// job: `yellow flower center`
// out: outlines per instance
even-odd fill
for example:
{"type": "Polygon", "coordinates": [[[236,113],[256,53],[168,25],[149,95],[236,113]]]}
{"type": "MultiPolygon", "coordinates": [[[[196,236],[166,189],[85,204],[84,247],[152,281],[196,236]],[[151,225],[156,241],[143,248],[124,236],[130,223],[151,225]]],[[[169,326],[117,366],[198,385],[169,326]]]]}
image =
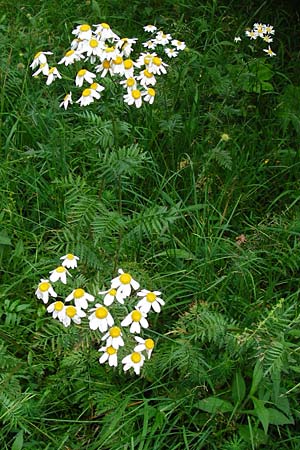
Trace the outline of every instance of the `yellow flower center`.
{"type": "Polygon", "coordinates": [[[91,39],[89,42],[90,47],[95,48],[99,45],[99,42],[95,39],[91,39]]]}
{"type": "Polygon", "coordinates": [[[150,55],[148,55],[144,57],[144,63],[145,65],[149,65],[152,60],[152,56],[150,55]]]}
{"type": "Polygon", "coordinates": [[[88,24],[84,24],[80,26],[80,31],[85,32],[90,30],[91,28],[88,24]]]}
{"type": "Polygon", "coordinates": [[[147,350],[152,350],[154,347],[154,342],[153,340],[149,338],[150,339],[146,339],[144,344],[147,350]]]}
{"type": "Polygon", "coordinates": [[[62,310],[64,306],[63,302],[59,301],[58,301],[54,303],[54,310],[56,311],[60,311],[62,310]]]}
{"type": "Polygon", "coordinates": [[[85,291],[81,288],[77,288],[76,290],[75,288],[73,295],[74,299],[78,299],[83,297],[85,293],[85,291]]]}
{"type": "Polygon", "coordinates": [[[40,58],[39,57],[42,53],[43,52],[39,52],[35,54],[34,59],[40,58]]]}
{"type": "Polygon", "coordinates": [[[132,279],[131,275],[127,273],[124,273],[120,275],[119,279],[122,284],[130,284],[130,283],[132,279]]]}
{"type": "Polygon", "coordinates": [[[72,318],[76,315],[77,311],[75,307],[71,305],[66,307],[66,315],[71,318],[72,318]]]}
{"type": "Polygon", "coordinates": [[[48,282],[43,282],[39,284],[39,289],[41,292],[45,292],[48,291],[48,290],[51,286],[52,285],[48,282]]]}
{"type": "Polygon", "coordinates": [[[153,60],[153,64],[157,65],[155,66],[160,66],[162,62],[161,58],[157,57],[154,57],[153,60]]]}
{"type": "Polygon", "coordinates": [[[107,317],[108,313],[107,309],[104,307],[98,307],[95,312],[95,316],[99,319],[103,319],[107,317]]]}
{"type": "Polygon", "coordinates": [[[90,86],[90,88],[96,90],[98,88],[99,84],[97,83],[92,83],[90,86]]]}
{"type": "Polygon", "coordinates": [[[101,23],[102,28],[106,29],[110,29],[110,26],[106,23],[101,23]]]}
{"type": "Polygon", "coordinates": [[[141,359],[141,354],[137,352],[133,352],[131,355],[131,359],[133,363],[138,363],[140,362],[142,358],[141,359]]]}
{"type": "Polygon", "coordinates": [[[147,91],[150,96],[155,96],[156,93],[154,89],[152,88],[148,88],[147,91]]]}
{"type": "Polygon", "coordinates": [[[111,346],[109,346],[108,348],[107,346],[106,352],[110,355],[112,355],[116,353],[117,351],[116,349],[111,346]]]}
{"type": "Polygon", "coordinates": [[[80,77],[82,77],[86,74],[87,70],[86,69],[82,69],[78,71],[77,75],[80,77]]]}
{"type": "Polygon", "coordinates": [[[133,61],[130,59],[128,59],[124,61],[124,68],[127,70],[132,68],[133,66],[133,61]]]}
{"type": "Polygon", "coordinates": [[[56,268],[56,272],[59,273],[64,273],[66,270],[66,268],[62,266],[60,266],[56,268]]]}
{"type": "Polygon", "coordinates": [[[114,52],[115,51],[115,47],[106,47],[105,50],[105,52],[110,53],[114,52]]]}
{"type": "Polygon", "coordinates": [[[72,254],[67,254],[66,257],[66,259],[73,260],[74,259],[74,255],[72,254]]]}
{"type": "Polygon", "coordinates": [[[110,67],[110,62],[108,60],[104,60],[103,63],[103,68],[105,69],[109,69],[110,67]]]}
{"type": "Polygon", "coordinates": [[[141,97],[141,92],[138,90],[136,89],[132,91],[132,97],[137,100],[138,99],[141,97]]]}
{"type": "Polygon", "coordinates": [[[89,88],[83,90],[85,91],[82,92],[82,96],[85,97],[87,97],[91,95],[91,89],[87,89],[89,88]]]}
{"type": "Polygon", "coordinates": [[[142,313],[140,311],[136,310],[135,310],[131,313],[131,317],[134,322],[139,322],[142,317],[142,313]]]}
{"type": "Polygon", "coordinates": [[[150,293],[147,293],[146,297],[147,301],[151,303],[155,301],[156,299],[156,295],[152,292],[148,292],[150,293]]]}
{"type": "Polygon", "coordinates": [[[117,65],[122,64],[123,60],[124,59],[120,56],[117,56],[113,62],[117,65]]]}
{"type": "Polygon", "coordinates": [[[70,94],[66,94],[64,98],[64,101],[68,101],[70,98],[70,94]]]}
{"type": "Polygon", "coordinates": [[[130,87],[134,86],[135,85],[135,81],[134,78],[128,78],[126,82],[127,86],[130,87]]]}
{"type": "Polygon", "coordinates": [[[50,67],[48,74],[52,74],[55,70],[57,68],[53,67],[51,69],[50,67]]]}
{"type": "Polygon", "coordinates": [[[113,338],[119,337],[121,333],[121,331],[119,327],[115,326],[113,327],[109,330],[110,337],[111,336],[113,338]]]}
{"type": "Polygon", "coordinates": [[[68,57],[74,54],[76,52],[74,50],[70,50],[66,52],[65,55],[67,57],[68,57]]]}
{"type": "Polygon", "coordinates": [[[116,289],[112,289],[108,291],[108,294],[112,296],[115,296],[117,292],[116,289]]]}
{"type": "Polygon", "coordinates": [[[153,76],[153,74],[146,69],[146,70],[143,71],[144,76],[148,78],[152,78],[153,76]]]}

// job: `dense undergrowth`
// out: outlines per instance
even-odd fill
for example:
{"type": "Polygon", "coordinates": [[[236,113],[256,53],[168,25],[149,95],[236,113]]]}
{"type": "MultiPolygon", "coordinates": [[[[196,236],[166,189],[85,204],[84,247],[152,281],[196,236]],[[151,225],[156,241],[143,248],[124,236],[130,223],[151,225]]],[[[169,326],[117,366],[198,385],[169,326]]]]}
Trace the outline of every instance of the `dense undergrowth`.
{"type": "MultiPolygon", "coordinates": [[[[151,1],[145,6],[142,1],[66,1],[1,3],[0,36],[1,122],[0,337],[1,359],[0,391],[1,449],[176,450],[222,449],[227,450],[272,449],[299,449],[300,437],[296,424],[299,419],[299,348],[300,176],[299,146],[300,124],[299,50],[296,39],[300,19],[293,4],[245,1],[237,9],[234,1],[151,1]],[[79,23],[96,23],[106,21],[119,34],[137,38],[149,22],[187,42],[187,49],[172,63],[153,105],[144,104],[140,110],[124,104],[114,85],[104,100],[86,107],[59,108],[62,92],[56,83],[47,87],[42,79],[32,79],[29,66],[35,53],[41,48],[63,55],[68,46],[71,30],[79,23]],[[161,291],[166,303],[160,314],[151,319],[151,335],[157,346],[139,377],[98,363],[100,338],[85,325],[66,328],[52,319],[34,293],[41,278],[46,277],[61,255],[71,252],[80,257],[80,279],[94,296],[104,288],[120,267],[138,277],[149,289],[161,291]],[[277,57],[268,58],[260,46],[245,37],[245,29],[260,21],[274,25],[276,31],[272,47],[277,57]],[[242,42],[234,42],[235,36],[241,36],[242,42]]],[[[61,82],[67,91],[70,82],[61,82]]]]}

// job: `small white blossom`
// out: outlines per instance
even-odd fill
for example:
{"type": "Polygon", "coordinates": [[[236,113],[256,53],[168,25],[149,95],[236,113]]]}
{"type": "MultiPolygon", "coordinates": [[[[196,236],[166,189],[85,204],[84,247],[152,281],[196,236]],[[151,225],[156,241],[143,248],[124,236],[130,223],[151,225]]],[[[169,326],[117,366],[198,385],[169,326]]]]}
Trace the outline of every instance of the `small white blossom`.
{"type": "Polygon", "coordinates": [[[137,307],[140,311],[145,313],[148,314],[148,313],[151,309],[151,308],[157,313],[161,312],[161,307],[166,303],[160,298],[161,292],[157,291],[149,291],[145,289],[144,289],[137,293],[137,297],[138,296],[143,298],[138,302],[137,307]]]}
{"type": "Polygon", "coordinates": [[[144,31],[149,32],[155,32],[157,29],[157,27],[153,25],[149,24],[150,25],[147,25],[143,27],[144,31]]]}
{"type": "Polygon", "coordinates": [[[48,279],[41,279],[37,289],[35,293],[38,299],[42,299],[45,304],[48,303],[49,299],[49,295],[53,297],[57,297],[57,295],[53,288],[52,288],[51,284],[48,279]]]}
{"type": "Polygon", "coordinates": [[[139,352],[134,352],[129,355],[128,355],[122,359],[122,363],[124,364],[123,370],[126,371],[130,369],[131,368],[133,368],[135,373],[138,375],[140,374],[140,370],[144,363],[145,359],[144,355],[143,355],[139,352]]]}
{"type": "Polygon", "coordinates": [[[113,347],[108,345],[109,346],[102,347],[98,350],[103,352],[102,356],[99,359],[99,363],[102,364],[108,361],[109,366],[113,367],[117,367],[117,349],[113,347]]]}
{"type": "Polygon", "coordinates": [[[80,103],[80,106],[86,106],[95,101],[93,100],[96,99],[100,99],[101,95],[94,89],[88,88],[83,90],[81,97],[76,101],[76,103],[80,103]]]}
{"type": "Polygon", "coordinates": [[[52,317],[55,319],[57,318],[62,322],[64,317],[65,317],[64,305],[63,302],[59,301],[57,301],[51,304],[47,307],[47,311],[50,313],[52,313],[52,317]]]}
{"type": "Polygon", "coordinates": [[[122,337],[122,333],[120,328],[116,326],[112,326],[109,330],[102,338],[102,340],[106,340],[106,344],[107,346],[111,346],[117,350],[120,346],[124,346],[124,341],[122,337]]]}
{"type": "Polygon", "coordinates": [[[65,302],[68,302],[74,300],[75,306],[82,309],[87,309],[88,307],[88,302],[93,302],[94,300],[94,296],[86,292],[82,288],[78,288],[74,290],[73,290],[71,294],[70,294],[66,297],[65,302]]]}
{"type": "Polygon", "coordinates": [[[149,324],[146,318],[146,313],[143,312],[138,309],[136,309],[130,313],[125,317],[121,323],[121,326],[126,326],[130,325],[130,333],[134,334],[135,333],[140,333],[141,331],[141,327],[144,328],[148,328],[149,324]]]}
{"type": "Polygon", "coordinates": [[[135,336],[135,339],[138,343],[139,344],[135,346],[134,349],[135,352],[139,352],[146,351],[148,358],[149,359],[150,359],[154,346],[155,345],[153,340],[151,338],[145,339],[139,336],[135,336]]]}
{"type": "Polygon", "coordinates": [[[80,70],[79,70],[76,76],[75,82],[76,86],[80,87],[82,86],[84,81],[86,81],[91,84],[95,80],[93,80],[96,76],[96,75],[86,69],[82,69],[80,70]]]}
{"type": "MultiPolygon", "coordinates": [[[[60,260],[62,260],[62,266],[64,267],[73,269],[77,267],[77,262],[79,259],[79,257],[78,257],[73,254],[70,254],[70,253],[61,257],[60,260]]],[[[71,92],[70,94],[67,95],[71,95],[71,92]]]]}
{"type": "Polygon", "coordinates": [[[110,313],[109,312],[106,307],[105,307],[100,304],[96,304],[95,308],[89,309],[91,310],[89,311],[93,313],[89,316],[89,325],[92,330],[94,330],[99,329],[102,333],[106,332],[108,328],[113,326],[114,324],[114,320],[110,313]]]}
{"type": "MultiPolygon", "coordinates": [[[[72,98],[72,93],[70,92],[67,94],[66,94],[63,100],[60,104],[59,106],[62,107],[64,107],[65,111],[68,107],[68,105],[73,103],[72,98]]],[[[66,266],[64,265],[66,264],[62,263],[63,266],[66,266]]],[[[68,267],[67,265],[66,267],[68,267]]],[[[70,265],[69,267],[71,267],[70,265]]],[[[75,265],[74,267],[76,267],[75,265]]]]}
{"type": "MultiPolygon", "coordinates": [[[[132,276],[128,273],[124,273],[123,269],[119,269],[118,272],[120,275],[114,278],[111,282],[111,288],[116,289],[117,289],[117,296],[122,296],[120,297],[126,298],[130,296],[132,289],[135,290],[139,289],[140,286],[138,282],[132,278],[132,276]]],[[[125,303],[123,302],[119,300],[120,302],[121,303],[125,303]]]]}
{"type": "Polygon", "coordinates": [[[79,324],[81,323],[81,319],[86,316],[86,313],[79,308],[72,305],[68,305],[70,306],[64,306],[63,312],[61,316],[61,320],[64,326],[67,327],[71,324],[72,320],[75,324],[79,324]]]}
{"type": "Polygon", "coordinates": [[[49,273],[51,274],[49,278],[51,282],[55,282],[59,280],[64,284],[68,283],[67,282],[67,274],[71,276],[71,275],[65,267],[61,266],[58,267],[49,273]]]}
{"type": "Polygon", "coordinates": [[[51,67],[53,68],[49,68],[47,76],[46,85],[50,85],[56,78],[62,78],[57,68],[55,67],[51,67]]]}

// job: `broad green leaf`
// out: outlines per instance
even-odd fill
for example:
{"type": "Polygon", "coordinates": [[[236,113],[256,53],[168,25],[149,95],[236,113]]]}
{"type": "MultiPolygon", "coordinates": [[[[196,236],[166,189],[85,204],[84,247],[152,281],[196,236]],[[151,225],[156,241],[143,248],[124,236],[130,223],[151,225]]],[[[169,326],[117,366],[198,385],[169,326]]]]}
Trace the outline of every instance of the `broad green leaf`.
{"type": "Polygon", "coordinates": [[[286,415],[274,408],[268,408],[269,418],[269,423],[273,425],[279,425],[294,424],[294,419],[291,417],[287,417],[286,415]]]}
{"type": "Polygon", "coordinates": [[[232,412],[234,408],[232,404],[228,401],[215,397],[208,397],[208,398],[201,400],[197,403],[197,406],[202,410],[212,414],[221,413],[232,412]]]}
{"type": "Polygon", "coordinates": [[[261,423],[264,429],[265,433],[266,434],[267,434],[270,421],[269,420],[269,412],[267,408],[264,405],[265,401],[257,399],[254,397],[252,398],[254,405],[254,412],[257,416],[261,423]]]}
{"type": "Polygon", "coordinates": [[[263,377],[263,370],[260,361],[257,361],[257,362],[254,368],[253,375],[252,384],[251,386],[249,395],[251,396],[254,395],[263,377]]]}
{"type": "MultiPolygon", "coordinates": [[[[255,432],[252,435],[252,440],[251,437],[251,433],[249,429],[248,425],[239,425],[238,430],[239,434],[243,440],[251,445],[253,439],[254,443],[257,447],[257,448],[261,445],[266,444],[268,438],[262,429],[256,429],[251,431],[255,432]]],[[[251,448],[250,445],[249,448],[251,448]]]]}
{"type": "Polygon", "coordinates": [[[16,437],[12,445],[11,450],[22,450],[23,446],[23,430],[21,430],[16,436],[16,437]]]}
{"type": "Polygon", "coordinates": [[[246,391],[246,385],[244,380],[240,372],[241,371],[239,371],[235,373],[233,382],[232,387],[232,396],[236,405],[239,402],[240,404],[245,397],[246,391]]]}

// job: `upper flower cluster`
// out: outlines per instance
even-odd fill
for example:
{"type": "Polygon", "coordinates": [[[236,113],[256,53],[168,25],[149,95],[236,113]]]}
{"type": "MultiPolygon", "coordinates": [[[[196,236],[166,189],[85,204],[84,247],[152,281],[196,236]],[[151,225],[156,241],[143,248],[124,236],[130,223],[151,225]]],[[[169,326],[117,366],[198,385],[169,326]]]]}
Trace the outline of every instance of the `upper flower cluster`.
{"type": "MultiPolygon", "coordinates": [[[[108,75],[115,78],[125,91],[123,98],[128,105],[135,105],[138,109],[144,102],[153,103],[156,93],[155,86],[160,75],[167,73],[168,64],[153,50],[162,51],[169,59],[177,56],[180,50],[184,50],[185,46],[184,42],[173,39],[171,35],[158,30],[154,25],[146,25],[143,30],[148,33],[152,33],[152,37],[141,44],[148,52],[141,52],[136,59],[131,56],[138,38],[119,37],[110,27],[107,23],[100,23],[92,27],[88,24],[78,25],[72,32],[74,38],[64,56],[59,60],[58,64],[68,66],[74,64],[78,67],[74,82],[76,87],[84,87],[80,97],[75,101],[81,106],[86,106],[101,98],[101,92],[106,88],[98,82],[108,75]]],[[[47,77],[46,84],[50,85],[55,79],[62,77],[56,66],[50,67],[46,55],[52,55],[52,52],[39,51],[35,56],[30,66],[34,70],[33,77],[42,74],[47,77]]],[[[66,109],[73,102],[71,90],[59,105],[66,109]]]]}
{"type": "MultiPolygon", "coordinates": [[[[133,368],[138,375],[145,359],[143,352],[150,358],[155,342],[149,337],[145,339],[139,335],[143,329],[149,328],[148,315],[151,311],[159,313],[164,302],[161,298],[161,292],[143,289],[139,291],[140,285],[130,274],[119,268],[118,276],[112,279],[108,290],[97,292],[103,297],[101,303],[97,303],[89,309],[89,303],[95,302],[95,296],[87,292],[81,287],[76,288],[63,300],[56,300],[47,307],[47,311],[52,314],[52,318],[57,319],[67,328],[73,322],[78,325],[88,314],[90,330],[100,331],[105,345],[98,350],[103,352],[99,360],[101,364],[107,362],[112,366],[118,366],[118,354],[122,352],[121,347],[126,347],[124,337],[131,348],[131,352],[122,358],[124,371],[133,368]],[[114,303],[127,313],[120,318],[117,314],[112,315],[109,309],[114,303]],[[129,297],[135,301],[128,301],[129,297]]],[[[41,279],[35,294],[40,299],[47,305],[51,297],[57,299],[58,296],[51,283],[61,282],[65,285],[71,275],[68,269],[75,269],[79,258],[71,253],[61,257],[62,264],[50,272],[49,279],[41,279]]]]}
{"type": "MultiPolygon", "coordinates": [[[[258,38],[260,38],[265,42],[269,44],[274,41],[272,36],[276,33],[275,32],[274,27],[271,25],[259,23],[254,23],[253,28],[250,30],[246,30],[245,35],[251,39],[251,40],[255,40],[258,38]]],[[[270,46],[268,44],[268,48],[262,50],[265,52],[271,57],[277,55],[272,50],[270,46]]]]}

